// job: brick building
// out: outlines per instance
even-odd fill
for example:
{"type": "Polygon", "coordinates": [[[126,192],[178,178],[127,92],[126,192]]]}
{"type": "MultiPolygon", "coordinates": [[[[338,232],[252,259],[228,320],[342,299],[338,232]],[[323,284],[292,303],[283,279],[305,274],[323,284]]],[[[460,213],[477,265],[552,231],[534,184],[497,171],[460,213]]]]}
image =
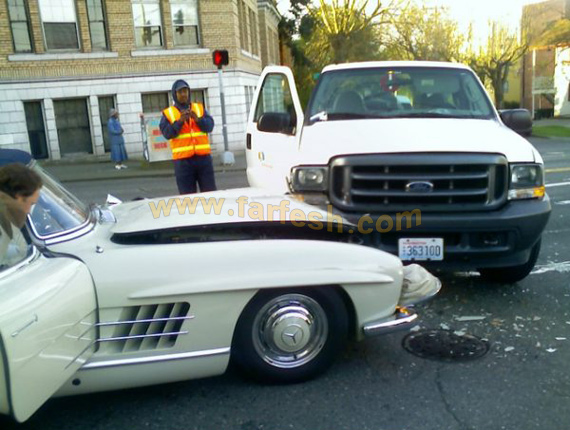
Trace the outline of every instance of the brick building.
{"type": "Polygon", "coordinates": [[[186,79],[192,87],[192,99],[203,102],[217,123],[211,137],[214,153],[223,151],[224,146],[217,70],[212,63],[212,50],[225,49],[229,50],[230,64],[223,69],[229,147],[231,151],[243,147],[247,112],[259,74],[266,64],[280,64],[277,27],[280,17],[273,0],[0,0],[0,147],[28,150],[37,158],[61,159],[80,154],[103,156],[109,151],[106,124],[110,107],[120,112],[128,154],[134,158],[141,158],[143,152],[140,113],[147,119],[158,116],[171,102],[170,88],[176,79],[186,79]]]}
{"type": "Polygon", "coordinates": [[[569,56],[568,48],[563,46],[541,46],[536,44],[543,33],[550,28],[559,20],[570,17],[570,0],[548,0],[543,2],[524,6],[522,20],[528,23],[529,27],[526,36],[530,42],[531,48],[522,59],[522,78],[521,82],[522,94],[522,107],[529,109],[537,115],[559,115],[570,114],[570,98],[567,74],[570,77],[570,70],[567,71],[569,56]]]}

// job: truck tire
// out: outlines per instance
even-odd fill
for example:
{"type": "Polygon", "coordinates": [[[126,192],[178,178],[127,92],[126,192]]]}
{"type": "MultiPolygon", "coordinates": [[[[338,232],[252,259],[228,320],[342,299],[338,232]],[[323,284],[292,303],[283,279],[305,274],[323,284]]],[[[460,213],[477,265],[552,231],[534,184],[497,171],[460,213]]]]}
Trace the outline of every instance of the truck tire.
{"type": "Polygon", "coordinates": [[[232,361],[251,377],[262,382],[292,383],[308,380],[324,372],[332,363],[345,344],[348,334],[348,313],[341,297],[333,288],[297,288],[297,289],[260,291],[247,305],[240,316],[234,335],[232,346],[232,361]]]}
{"type": "Polygon", "coordinates": [[[512,266],[493,268],[478,269],[483,279],[487,281],[506,284],[515,283],[523,279],[530,274],[535,265],[536,261],[537,261],[541,246],[541,239],[533,246],[528,260],[526,263],[516,266],[512,266]]]}

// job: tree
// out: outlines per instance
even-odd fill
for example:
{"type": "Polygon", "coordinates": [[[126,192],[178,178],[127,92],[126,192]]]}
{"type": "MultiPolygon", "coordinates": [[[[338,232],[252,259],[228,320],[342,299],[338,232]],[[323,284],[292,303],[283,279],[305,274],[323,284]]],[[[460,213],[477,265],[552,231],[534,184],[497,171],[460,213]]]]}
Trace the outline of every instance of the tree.
{"type": "Polygon", "coordinates": [[[529,46],[527,42],[520,40],[517,34],[495,21],[490,21],[489,25],[490,29],[486,44],[481,45],[478,50],[471,50],[470,57],[467,61],[485,83],[487,79],[494,93],[495,104],[497,108],[502,108],[504,96],[504,89],[510,67],[520,59],[527,51],[529,46]]]}
{"type": "Polygon", "coordinates": [[[323,0],[319,0],[319,7],[308,9],[314,23],[314,30],[307,46],[309,56],[321,65],[332,63],[340,63],[356,61],[373,60],[378,58],[379,48],[377,37],[376,26],[386,23],[393,7],[394,1],[385,4],[377,0],[372,10],[368,13],[369,0],[332,0],[329,4],[323,0]]]}
{"type": "Polygon", "coordinates": [[[428,7],[408,4],[394,20],[392,27],[387,35],[388,39],[387,49],[392,59],[409,60],[454,61],[460,61],[462,57],[461,49],[465,41],[464,36],[459,32],[457,22],[448,17],[447,9],[439,7],[428,7]]]}
{"type": "Polygon", "coordinates": [[[372,2],[368,0],[333,0],[329,2],[322,0],[315,7],[310,0],[292,0],[290,11],[292,18],[281,22],[280,29],[291,50],[294,62],[293,69],[302,103],[307,101],[314,82],[313,75],[328,64],[356,61],[375,60],[380,58],[380,47],[378,27],[390,20],[391,10],[404,0],[391,0],[385,4],[377,0],[372,2]]]}

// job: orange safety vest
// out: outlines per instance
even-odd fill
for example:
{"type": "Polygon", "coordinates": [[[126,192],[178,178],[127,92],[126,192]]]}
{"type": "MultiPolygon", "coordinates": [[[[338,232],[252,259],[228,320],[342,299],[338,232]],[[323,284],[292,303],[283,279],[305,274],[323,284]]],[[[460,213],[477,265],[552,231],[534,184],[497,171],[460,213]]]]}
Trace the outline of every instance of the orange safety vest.
{"type": "MultiPolygon", "coordinates": [[[[195,155],[207,155],[211,154],[211,149],[207,133],[201,131],[195,121],[191,117],[189,121],[184,123],[178,136],[169,140],[174,160],[180,159],[189,158],[195,155]]],[[[162,111],[171,125],[181,117],[181,113],[174,105],[162,111]]],[[[204,109],[202,104],[198,103],[191,103],[191,109],[200,119],[204,114],[204,109]]]]}

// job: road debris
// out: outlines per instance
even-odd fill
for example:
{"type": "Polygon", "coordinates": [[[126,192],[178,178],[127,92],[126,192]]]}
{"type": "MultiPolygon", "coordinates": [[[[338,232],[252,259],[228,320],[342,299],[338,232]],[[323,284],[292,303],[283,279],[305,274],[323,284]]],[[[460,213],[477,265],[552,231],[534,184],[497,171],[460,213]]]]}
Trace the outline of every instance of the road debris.
{"type": "Polygon", "coordinates": [[[473,321],[478,321],[483,320],[487,317],[483,316],[459,316],[461,317],[456,317],[455,320],[460,322],[473,321]]]}

